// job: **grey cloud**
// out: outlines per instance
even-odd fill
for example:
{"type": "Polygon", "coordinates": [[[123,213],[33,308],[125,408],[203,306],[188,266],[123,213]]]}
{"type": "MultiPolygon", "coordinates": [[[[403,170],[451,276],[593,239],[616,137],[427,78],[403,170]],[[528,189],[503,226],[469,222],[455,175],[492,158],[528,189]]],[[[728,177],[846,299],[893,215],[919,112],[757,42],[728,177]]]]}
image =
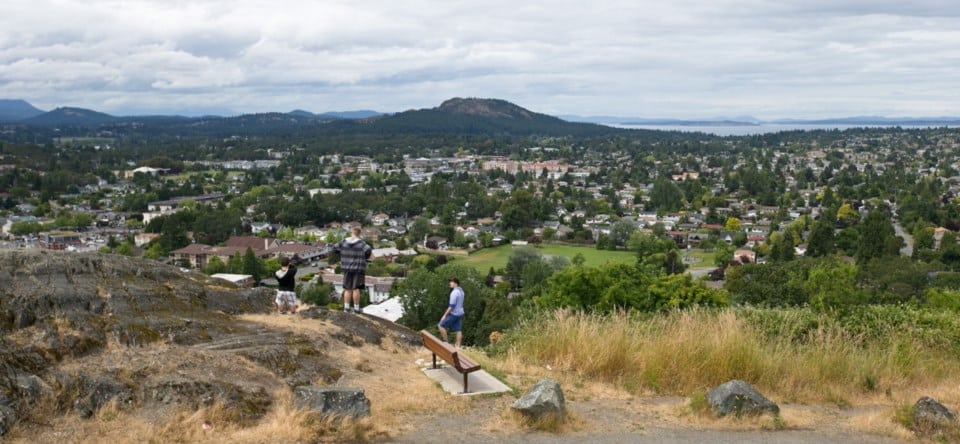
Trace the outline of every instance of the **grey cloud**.
{"type": "Polygon", "coordinates": [[[194,107],[259,111],[301,108],[316,110],[370,108],[386,111],[433,106],[451,96],[501,97],[538,111],[566,114],[610,114],[670,117],[752,114],[762,117],[805,117],[875,109],[896,114],[960,113],[954,91],[960,60],[960,23],[953,2],[714,0],[580,2],[571,0],[517,2],[501,0],[444,2],[410,1],[220,1],[98,1],[8,0],[0,26],[0,88],[7,97],[28,99],[41,107],[64,103],[113,111],[128,109],[182,112],[194,107]]]}

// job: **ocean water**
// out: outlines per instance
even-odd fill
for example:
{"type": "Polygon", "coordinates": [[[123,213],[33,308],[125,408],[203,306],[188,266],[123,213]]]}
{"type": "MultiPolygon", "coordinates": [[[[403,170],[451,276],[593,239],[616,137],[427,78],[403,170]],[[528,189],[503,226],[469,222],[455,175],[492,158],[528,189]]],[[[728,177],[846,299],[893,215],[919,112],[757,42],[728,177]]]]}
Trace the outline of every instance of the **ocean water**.
{"type": "MultiPolygon", "coordinates": [[[[637,125],[609,124],[608,126],[620,128],[689,132],[699,132],[721,136],[741,136],[774,133],[783,131],[810,130],[829,130],[836,129],[841,130],[853,128],[889,128],[896,127],[914,129],[930,128],[941,126],[909,125],[826,125],[804,124],[768,124],[733,126],[718,125],[714,126],[682,125],[637,125]]],[[[951,128],[957,128],[957,125],[946,125],[951,128]]]]}

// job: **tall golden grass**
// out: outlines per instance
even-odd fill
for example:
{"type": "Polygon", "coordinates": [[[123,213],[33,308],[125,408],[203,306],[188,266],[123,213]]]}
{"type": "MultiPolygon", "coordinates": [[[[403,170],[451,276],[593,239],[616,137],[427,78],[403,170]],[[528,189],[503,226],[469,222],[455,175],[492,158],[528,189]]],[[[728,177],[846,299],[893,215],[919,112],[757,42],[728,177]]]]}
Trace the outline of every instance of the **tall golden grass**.
{"type": "Polygon", "coordinates": [[[869,336],[849,331],[840,323],[819,318],[816,328],[809,328],[810,312],[782,310],[773,317],[775,324],[761,327],[748,319],[750,312],[740,309],[694,309],[655,315],[623,314],[595,315],[562,311],[523,322],[509,337],[508,361],[534,362],[576,374],[581,377],[618,384],[631,391],[648,390],[664,394],[686,395],[734,379],[742,379],[786,401],[844,403],[847,399],[867,393],[888,393],[893,388],[935,387],[960,375],[960,358],[947,347],[933,346],[910,332],[887,331],[869,336]]]}

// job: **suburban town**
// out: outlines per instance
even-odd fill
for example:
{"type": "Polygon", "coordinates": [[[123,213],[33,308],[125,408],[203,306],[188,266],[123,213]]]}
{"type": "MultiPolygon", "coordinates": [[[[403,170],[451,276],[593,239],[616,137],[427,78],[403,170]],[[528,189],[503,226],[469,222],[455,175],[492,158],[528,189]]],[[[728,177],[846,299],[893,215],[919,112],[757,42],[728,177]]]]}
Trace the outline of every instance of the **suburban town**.
{"type": "MultiPolygon", "coordinates": [[[[226,161],[154,159],[127,162],[128,168],[83,175],[82,183],[68,183],[59,195],[24,183],[47,183],[50,174],[31,165],[30,156],[0,150],[0,175],[8,185],[3,189],[2,248],[92,251],[143,256],[216,275],[242,286],[268,285],[278,256],[291,257],[314,283],[331,283],[333,299],[342,291],[335,264],[328,263],[332,245],[358,226],[374,248],[375,263],[367,277],[368,300],[374,305],[389,300],[394,282],[430,258],[452,259],[488,248],[556,243],[610,251],[630,250],[630,237],[638,233],[669,240],[682,255],[683,268],[709,280],[720,280],[730,264],[766,262],[772,255],[803,256],[807,250],[814,221],[826,210],[835,211],[838,244],[844,242],[844,228],[853,225],[873,209],[918,204],[897,201],[897,188],[925,185],[936,202],[953,202],[960,190],[958,159],[960,141],[953,131],[880,129],[859,132],[782,134],[749,151],[756,140],[685,137],[686,152],[651,150],[645,153],[559,144],[522,147],[509,156],[476,155],[463,148],[450,157],[435,151],[428,156],[394,155],[306,155],[301,147],[271,148],[255,152],[264,159],[226,161]],[[185,209],[202,213],[204,209],[237,219],[213,221],[202,237],[185,224],[175,229],[163,223],[185,209]],[[249,252],[262,265],[244,270],[242,257],[249,252]],[[789,252],[778,247],[787,238],[789,252]]],[[[934,243],[918,245],[936,252],[945,233],[956,231],[956,218],[929,218],[906,234],[894,218],[902,249],[912,255],[912,233],[932,233],[934,243]]],[[[95,157],[114,148],[65,144],[57,149],[95,157]]],[[[839,248],[854,257],[856,238],[839,248]]],[[[956,213],[956,205],[947,205],[947,213],[956,213]]],[[[502,281],[502,270],[489,270],[502,281]]],[[[393,321],[401,315],[395,308],[390,315],[393,321]]]]}

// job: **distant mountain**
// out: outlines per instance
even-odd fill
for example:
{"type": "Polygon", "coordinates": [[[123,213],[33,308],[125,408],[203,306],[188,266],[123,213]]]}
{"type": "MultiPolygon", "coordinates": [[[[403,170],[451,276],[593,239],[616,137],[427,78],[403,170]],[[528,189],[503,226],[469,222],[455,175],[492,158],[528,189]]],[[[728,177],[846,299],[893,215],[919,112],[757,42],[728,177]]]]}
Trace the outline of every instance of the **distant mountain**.
{"type": "Polygon", "coordinates": [[[0,122],[9,122],[27,119],[43,114],[45,112],[36,108],[29,103],[23,100],[0,99],[0,122]]]}
{"type": "Polygon", "coordinates": [[[298,109],[288,113],[288,114],[303,117],[312,117],[326,120],[349,119],[364,119],[379,116],[384,114],[375,111],[367,110],[347,111],[339,112],[335,111],[318,114],[303,110],[298,109]]]}
{"type": "Polygon", "coordinates": [[[314,117],[317,115],[311,112],[299,109],[297,109],[286,113],[289,115],[300,117],[314,117]]]}
{"type": "Polygon", "coordinates": [[[614,133],[620,130],[593,124],[568,122],[553,116],[534,112],[500,99],[455,98],[445,101],[437,108],[411,110],[389,115],[383,115],[361,120],[332,122],[335,128],[343,132],[412,133],[498,134],[527,135],[535,134],[557,136],[593,136],[614,133]]]}
{"type": "Polygon", "coordinates": [[[113,122],[117,119],[111,115],[87,109],[70,107],[61,107],[48,112],[21,121],[22,123],[38,125],[65,125],[86,126],[95,125],[113,122]]]}
{"type": "Polygon", "coordinates": [[[368,110],[357,110],[355,111],[342,111],[326,112],[320,115],[323,116],[328,116],[343,119],[365,119],[369,118],[383,115],[384,114],[376,111],[368,110]]]}

